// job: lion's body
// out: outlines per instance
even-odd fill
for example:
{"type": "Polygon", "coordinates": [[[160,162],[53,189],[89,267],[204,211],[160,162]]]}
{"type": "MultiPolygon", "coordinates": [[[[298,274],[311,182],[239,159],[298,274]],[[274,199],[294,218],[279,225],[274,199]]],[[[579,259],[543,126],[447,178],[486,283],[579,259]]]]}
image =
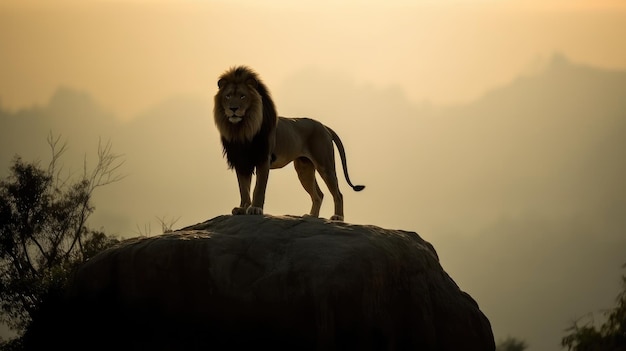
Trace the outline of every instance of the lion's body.
{"type": "Polygon", "coordinates": [[[233,209],[233,214],[262,214],[268,177],[270,169],[281,168],[293,162],[302,185],[312,198],[311,216],[319,216],[323,195],[315,177],[315,170],[319,173],[331,192],[335,205],[335,212],[331,219],[343,221],[343,197],[339,189],[335,166],[333,141],[338,148],[347,182],[356,191],[362,190],[364,186],[354,186],[350,181],[347,171],[344,148],[336,133],[318,121],[308,118],[286,118],[277,116],[275,107],[268,90],[253,71],[246,67],[236,67],[223,74],[218,81],[219,90],[215,97],[214,117],[217,128],[220,133],[224,153],[230,168],[234,168],[237,174],[241,199],[240,206],[233,209]],[[250,198],[250,190],[252,175],[256,170],[256,183],[252,200],[250,198]]]}
{"type": "Polygon", "coordinates": [[[305,157],[322,166],[330,164],[334,164],[334,153],[332,136],[325,126],[318,121],[308,118],[291,118],[279,117],[276,131],[275,148],[273,154],[273,159],[270,165],[272,169],[284,167],[294,160],[301,157],[305,157]],[[324,159],[332,156],[332,160],[328,159],[324,159]]]}

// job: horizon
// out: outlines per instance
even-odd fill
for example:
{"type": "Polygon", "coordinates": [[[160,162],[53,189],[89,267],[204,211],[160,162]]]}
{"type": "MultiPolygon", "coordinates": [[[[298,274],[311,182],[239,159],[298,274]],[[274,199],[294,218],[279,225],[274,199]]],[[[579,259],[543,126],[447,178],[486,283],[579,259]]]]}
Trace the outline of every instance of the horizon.
{"type": "MultiPolygon", "coordinates": [[[[427,99],[416,100],[412,99],[402,86],[397,85],[381,86],[375,86],[366,82],[359,82],[356,77],[333,69],[321,69],[313,66],[305,67],[289,76],[276,86],[282,87],[302,75],[306,75],[313,71],[320,72],[327,76],[334,76],[338,79],[348,81],[359,88],[370,90],[391,91],[397,92],[417,107],[438,108],[444,108],[459,107],[472,104],[503,88],[510,86],[520,79],[539,76],[555,65],[564,65],[590,69],[610,73],[626,73],[626,67],[620,68],[604,67],[574,60],[560,52],[554,52],[549,56],[529,62],[527,66],[508,80],[486,87],[484,91],[465,99],[455,100],[432,101],[427,99]]],[[[203,100],[212,106],[213,92],[198,94],[197,92],[177,93],[159,99],[130,115],[125,115],[113,106],[105,103],[93,92],[89,90],[65,84],[60,84],[53,89],[48,97],[39,102],[34,102],[30,104],[15,106],[5,105],[1,95],[0,98],[0,110],[12,115],[16,115],[37,108],[46,108],[61,94],[68,92],[74,95],[79,95],[112,116],[116,122],[127,123],[146,115],[170,101],[191,99],[196,101],[203,100]]],[[[278,104],[282,101],[289,105],[284,96],[285,89],[270,89],[274,101],[278,104]]],[[[278,113],[282,116],[293,116],[293,113],[278,113]]]]}
{"type": "Polygon", "coordinates": [[[559,52],[575,62],[607,69],[626,69],[626,47],[615,33],[626,33],[626,5],[618,1],[476,1],[372,1],[358,7],[352,2],[309,2],[287,6],[284,1],[266,2],[262,5],[246,0],[233,3],[222,1],[144,1],[110,0],[49,2],[34,0],[29,2],[7,1],[0,5],[0,52],[4,53],[0,66],[0,99],[2,105],[13,110],[44,103],[60,85],[89,92],[123,119],[130,119],[172,95],[191,94],[210,98],[215,93],[215,78],[232,65],[245,64],[256,69],[270,87],[281,83],[301,70],[313,67],[347,74],[360,84],[380,88],[401,87],[412,101],[440,104],[468,102],[525,72],[533,72],[559,52]],[[233,26],[225,20],[235,10],[245,19],[245,26],[233,26]],[[220,34],[223,28],[230,28],[235,41],[220,34]]]}

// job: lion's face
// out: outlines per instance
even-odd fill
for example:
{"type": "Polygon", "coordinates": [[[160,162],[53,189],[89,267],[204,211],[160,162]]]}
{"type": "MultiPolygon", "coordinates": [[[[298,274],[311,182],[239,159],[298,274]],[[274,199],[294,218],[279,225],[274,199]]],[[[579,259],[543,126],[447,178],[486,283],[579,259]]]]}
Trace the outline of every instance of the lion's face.
{"type": "Polygon", "coordinates": [[[229,122],[235,124],[242,121],[251,105],[251,95],[253,94],[248,86],[244,84],[228,84],[222,88],[220,94],[221,104],[225,117],[227,117],[229,122]]]}
{"type": "Polygon", "coordinates": [[[219,90],[215,97],[215,106],[214,111],[215,122],[221,134],[228,140],[248,141],[252,139],[256,133],[260,130],[263,120],[262,101],[261,97],[254,87],[254,83],[253,79],[246,82],[237,81],[235,82],[229,81],[227,78],[223,78],[218,81],[219,90]]]}

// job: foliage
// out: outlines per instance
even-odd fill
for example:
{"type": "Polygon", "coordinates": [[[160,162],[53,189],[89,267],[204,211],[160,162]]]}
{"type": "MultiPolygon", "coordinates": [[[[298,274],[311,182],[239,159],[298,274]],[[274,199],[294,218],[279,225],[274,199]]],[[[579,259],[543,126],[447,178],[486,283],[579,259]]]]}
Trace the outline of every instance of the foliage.
{"type": "MultiPolygon", "coordinates": [[[[58,163],[66,148],[65,144],[59,146],[59,139],[51,136],[47,139],[53,155],[47,169],[40,168],[38,162],[26,163],[19,156],[15,157],[8,176],[0,181],[0,320],[21,335],[31,322],[46,298],[63,287],[72,269],[103,249],[117,243],[116,239],[108,237],[102,232],[87,228],[87,220],[94,210],[91,199],[95,189],[122,179],[115,173],[123,163],[119,155],[113,154],[109,143],[98,146],[98,161],[94,169],[88,173],[85,161],[82,175],[75,182],[68,176],[63,178],[58,163]]],[[[0,343],[3,349],[19,349],[19,339],[0,343]]]]}
{"type": "Polygon", "coordinates": [[[496,351],[522,351],[524,350],[529,346],[523,341],[510,336],[505,339],[500,341],[499,341],[496,347],[496,351]]]}
{"type": "Polygon", "coordinates": [[[579,321],[575,321],[571,327],[566,330],[570,333],[562,338],[561,344],[569,350],[574,351],[619,351],[626,350],[626,276],[622,276],[622,290],[616,300],[618,306],[606,312],[607,316],[607,321],[597,329],[593,322],[593,319],[587,321],[584,325],[580,326],[579,321]]]}

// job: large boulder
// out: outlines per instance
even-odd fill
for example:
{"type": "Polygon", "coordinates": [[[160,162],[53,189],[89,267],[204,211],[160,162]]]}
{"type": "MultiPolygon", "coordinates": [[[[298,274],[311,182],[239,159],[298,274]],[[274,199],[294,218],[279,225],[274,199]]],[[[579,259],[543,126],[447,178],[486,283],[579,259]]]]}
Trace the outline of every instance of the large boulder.
{"type": "Polygon", "coordinates": [[[99,349],[193,350],[258,348],[302,350],[495,350],[494,339],[489,321],[472,298],[461,290],[442,268],[432,245],[413,232],[385,229],[375,226],[357,225],[312,218],[263,216],[235,216],[225,215],[176,231],[153,237],[129,239],[91,259],[78,270],[68,292],[63,323],[73,337],[65,340],[64,348],[99,349]]]}

